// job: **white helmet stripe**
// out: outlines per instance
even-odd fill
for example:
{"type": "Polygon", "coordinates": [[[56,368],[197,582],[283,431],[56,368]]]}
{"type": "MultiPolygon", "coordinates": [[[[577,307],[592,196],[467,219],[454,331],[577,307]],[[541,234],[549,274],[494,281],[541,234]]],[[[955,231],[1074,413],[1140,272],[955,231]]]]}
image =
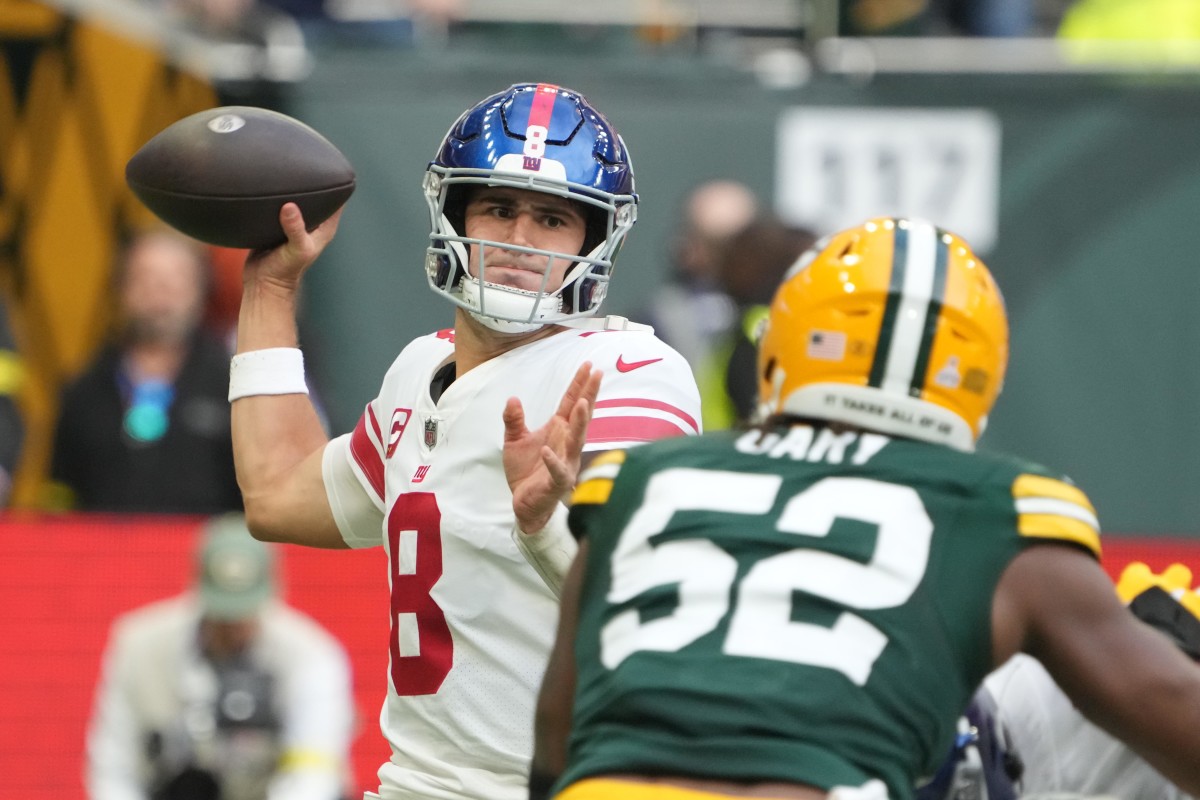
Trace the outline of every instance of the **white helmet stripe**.
{"type": "Polygon", "coordinates": [[[886,391],[900,395],[908,395],[913,382],[915,366],[921,358],[921,352],[930,305],[935,290],[938,241],[938,228],[927,222],[918,220],[900,221],[895,231],[894,270],[902,270],[902,294],[893,326],[881,388],[886,391]]]}

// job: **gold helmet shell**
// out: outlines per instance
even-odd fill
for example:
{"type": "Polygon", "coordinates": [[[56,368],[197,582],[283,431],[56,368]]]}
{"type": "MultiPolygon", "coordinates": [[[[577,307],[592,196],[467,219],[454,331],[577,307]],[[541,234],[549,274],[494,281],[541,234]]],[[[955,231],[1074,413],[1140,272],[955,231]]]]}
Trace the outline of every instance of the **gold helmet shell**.
{"type": "Polygon", "coordinates": [[[796,262],[775,294],[760,343],[758,359],[760,415],[785,414],[837,421],[968,450],[973,449],[1002,386],[1008,358],[1008,325],[1003,299],[993,277],[964,240],[921,219],[877,218],[823,239],[796,262]]]}

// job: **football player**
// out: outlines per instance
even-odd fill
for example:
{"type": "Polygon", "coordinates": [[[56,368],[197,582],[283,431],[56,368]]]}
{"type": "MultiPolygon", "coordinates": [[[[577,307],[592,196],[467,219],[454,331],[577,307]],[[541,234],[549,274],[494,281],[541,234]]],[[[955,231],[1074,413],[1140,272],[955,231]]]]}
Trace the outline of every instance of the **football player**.
{"type": "MultiPolygon", "coordinates": [[[[969,724],[936,778],[918,791],[917,800],[956,800],[963,798],[1002,800],[1019,796],[1026,799],[1119,798],[1123,800],[1181,800],[1188,797],[1142,758],[1084,717],[1036,659],[1019,653],[986,678],[968,710],[969,724]]],[[[1134,616],[1165,635],[1193,661],[1200,659],[1200,595],[1192,589],[1192,571],[1183,564],[1172,564],[1160,574],[1154,574],[1146,564],[1136,561],[1124,569],[1116,587],[1117,594],[1134,616]]]]}
{"type": "Polygon", "coordinates": [[[1026,461],[974,451],[1004,378],[1009,344],[1005,307],[993,277],[963,239],[920,220],[874,219],[825,240],[799,259],[776,293],[758,351],[762,424],[747,432],[718,433],[601,456],[580,476],[569,518],[581,546],[564,588],[560,629],[540,697],[531,797],[552,793],[563,800],[754,797],[856,800],[912,797],[917,776],[931,774],[955,738],[957,719],[986,673],[1020,650],[1040,658],[1077,705],[1181,786],[1200,790],[1200,672],[1175,646],[1124,610],[1099,562],[1098,522],[1088,497],[1066,478],[1026,461]]]}
{"type": "Polygon", "coordinates": [[[563,505],[581,460],[606,450],[699,431],[699,394],[685,360],[646,329],[616,317],[597,318],[618,251],[637,216],[634,176],[626,146],[611,124],[579,93],[549,84],[519,84],[482,101],[454,121],[426,172],[423,188],[431,213],[431,239],[424,263],[430,287],[454,305],[454,327],[418,338],[401,351],[353,431],[327,443],[304,391],[294,318],[297,287],[304,272],[335,234],[337,217],[308,232],[294,203],[280,210],[288,243],[249,258],[231,377],[236,462],[252,531],[260,538],[323,547],[384,547],[390,586],[390,663],[381,726],[393,753],[379,771],[381,798],[513,799],[526,795],[536,692],[554,636],[558,587],[574,552],[563,505]]]}

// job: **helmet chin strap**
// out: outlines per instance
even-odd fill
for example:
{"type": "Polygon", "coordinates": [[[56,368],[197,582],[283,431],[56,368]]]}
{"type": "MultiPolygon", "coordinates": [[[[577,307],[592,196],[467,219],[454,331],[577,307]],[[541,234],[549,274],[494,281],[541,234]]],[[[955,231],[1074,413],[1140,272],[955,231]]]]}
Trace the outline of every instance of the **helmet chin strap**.
{"type": "Polygon", "coordinates": [[[536,293],[479,281],[465,275],[461,280],[461,297],[471,316],[486,327],[501,333],[522,333],[531,332],[547,324],[546,317],[558,315],[562,304],[561,297],[536,293]],[[485,307],[484,292],[486,292],[486,308],[489,313],[484,313],[481,309],[485,307]],[[528,321],[518,321],[512,318],[517,318],[528,321]]]}

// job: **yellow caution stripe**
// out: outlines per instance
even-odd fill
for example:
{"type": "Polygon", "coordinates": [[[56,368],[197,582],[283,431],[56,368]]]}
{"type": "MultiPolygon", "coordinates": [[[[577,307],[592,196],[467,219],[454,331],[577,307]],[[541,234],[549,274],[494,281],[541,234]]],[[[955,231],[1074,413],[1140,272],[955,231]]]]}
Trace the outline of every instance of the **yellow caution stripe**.
{"type": "Polygon", "coordinates": [[[0,396],[9,395],[15,395],[19,390],[24,380],[24,369],[21,359],[16,353],[6,350],[0,350],[0,396]]]}
{"type": "Polygon", "coordinates": [[[1018,531],[1021,535],[1036,538],[1061,539],[1085,546],[1098,557],[1101,551],[1098,520],[1093,506],[1081,490],[1065,481],[1038,475],[1022,474],[1013,482],[1012,491],[1018,519],[1018,531]]]}
{"type": "Polygon", "coordinates": [[[334,771],[339,768],[340,761],[334,754],[312,749],[293,748],[286,751],[282,754],[279,764],[279,771],[302,770],[312,770],[316,769],[334,771]]]}

